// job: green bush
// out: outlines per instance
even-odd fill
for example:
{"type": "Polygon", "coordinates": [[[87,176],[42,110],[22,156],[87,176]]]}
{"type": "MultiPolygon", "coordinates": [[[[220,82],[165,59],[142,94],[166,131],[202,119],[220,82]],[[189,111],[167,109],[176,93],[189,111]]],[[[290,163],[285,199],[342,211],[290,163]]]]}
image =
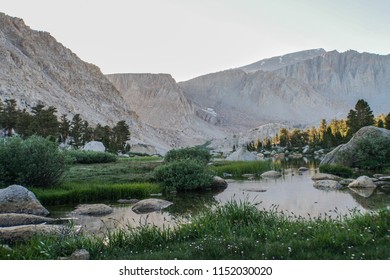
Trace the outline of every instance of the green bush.
{"type": "Polygon", "coordinates": [[[375,138],[369,138],[361,139],[357,144],[357,148],[355,152],[354,158],[355,158],[354,162],[354,166],[361,168],[368,169],[374,169],[378,170],[390,166],[390,139],[385,137],[377,137],[375,138]]]}
{"type": "Polygon", "coordinates": [[[163,185],[165,191],[178,191],[199,190],[204,189],[210,186],[212,182],[212,176],[210,172],[205,165],[196,160],[190,159],[181,159],[183,160],[178,160],[167,163],[158,167],[154,171],[154,175],[157,181],[163,185]]]}
{"type": "Polygon", "coordinates": [[[350,168],[346,166],[339,164],[324,164],[319,167],[319,171],[322,173],[326,173],[336,175],[345,178],[351,178],[353,175],[353,170],[350,168]]]}
{"type": "Polygon", "coordinates": [[[206,164],[210,161],[211,157],[210,153],[209,152],[206,148],[197,146],[199,147],[191,147],[171,150],[166,154],[165,159],[166,162],[170,162],[180,160],[189,159],[196,160],[205,164],[206,164]]]}
{"type": "Polygon", "coordinates": [[[8,138],[0,142],[0,185],[5,186],[13,184],[19,184],[31,187],[48,187],[56,185],[61,181],[63,175],[66,170],[66,160],[64,154],[59,151],[57,144],[39,136],[33,136],[24,140],[18,137],[8,138]]]}
{"type": "Polygon", "coordinates": [[[103,163],[115,162],[117,160],[117,156],[111,153],[103,152],[86,151],[82,150],[71,150],[66,152],[67,156],[74,159],[72,160],[76,163],[84,164],[103,163]]]}

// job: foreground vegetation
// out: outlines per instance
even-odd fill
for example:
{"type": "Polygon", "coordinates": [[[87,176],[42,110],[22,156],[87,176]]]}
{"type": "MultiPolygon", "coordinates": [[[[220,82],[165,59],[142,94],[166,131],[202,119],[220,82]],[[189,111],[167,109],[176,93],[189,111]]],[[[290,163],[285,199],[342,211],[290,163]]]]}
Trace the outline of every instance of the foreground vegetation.
{"type": "Polygon", "coordinates": [[[268,211],[260,210],[254,205],[244,202],[231,202],[224,206],[205,211],[195,217],[191,218],[189,222],[173,228],[160,229],[152,226],[143,226],[109,233],[106,237],[100,239],[76,234],[70,231],[62,236],[39,236],[25,243],[19,243],[9,244],[12,249],[0,248],[0,259],[56,259],[69,256],[74,250],[82,248],[88,250],[92,259],[274,259],[390,259],[390,209],[384,210],[374,214],[351,213],[349,217],[305,219],[298,217],[289,217],[280,213],[275,209],[268,211]]]}

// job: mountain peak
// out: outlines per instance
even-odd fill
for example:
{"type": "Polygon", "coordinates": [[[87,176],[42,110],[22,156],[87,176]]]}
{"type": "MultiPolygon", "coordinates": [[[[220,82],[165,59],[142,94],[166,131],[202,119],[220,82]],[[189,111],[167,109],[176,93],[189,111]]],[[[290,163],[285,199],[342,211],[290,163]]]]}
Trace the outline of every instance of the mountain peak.
{"type": "Polygon", "coordinates": [[[324,49],[320,48],[318,49],[313,49],[301,51],[296,52],[287,54],[280,56],[273,57],[261,60],[251,64],[244,66],[238,68],[248,73],[255,72],[259,70],[266,71],[273,71],[289,65],[293,64],[325,54],[326,52],[324,49]]]}

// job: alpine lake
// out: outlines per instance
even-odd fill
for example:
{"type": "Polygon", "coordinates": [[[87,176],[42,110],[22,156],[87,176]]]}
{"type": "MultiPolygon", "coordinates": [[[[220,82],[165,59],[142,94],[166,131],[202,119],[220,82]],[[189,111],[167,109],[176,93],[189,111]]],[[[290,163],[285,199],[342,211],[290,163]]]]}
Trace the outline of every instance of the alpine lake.
{"type": "Polygon", "coordinates": [[[278,178],[273,178],[249,180],[244,178],[240,180],[227,179],[228,187],[218,192],[195,192],[165,195],[157,194],[150,197],[167,200],[174,203],[163,210],[144,214],[135,213],[132,209],[133,204],[122,204],[115,201],[103,201],[98,203],[105,203],[113,208],[113,213],[102,216],[71,215],[77,205],[64,205],[47,207],[50,212],[50,217],[71,217],[76,225],[81,227],[82,231],[95,235],[103,235],[109,231],[151,225],[162,228],[173,227],[181,223],[186,223],[189,217],[199,214],[205,209],[219,206],[233,200],[238,201],[244,201],[254,204],[257,208],[269,211],[277,211],[293,219],[304,218],[334,218],[347,217],[357,212],[364,213],[377,210],[383,208],[390,207],[390,194],[377,189],[370,195],[359,194],[347,188],[341,190],[329,189],[318,189],[313,186],[312,176],[318,172],[318,161],[311,159],[302,159],[282,162],[283,169],[282,176],[278,178]],[[303,165],[309,169],[300,173],[297,169],[303,165]]]}

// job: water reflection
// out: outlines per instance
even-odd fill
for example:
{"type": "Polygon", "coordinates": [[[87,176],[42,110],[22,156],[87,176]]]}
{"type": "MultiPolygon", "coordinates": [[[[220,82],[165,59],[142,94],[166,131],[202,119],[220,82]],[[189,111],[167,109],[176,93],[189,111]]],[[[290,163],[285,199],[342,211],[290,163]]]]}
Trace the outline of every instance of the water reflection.
{"type": "MultiPolygon", "coordinates": [[[[327,190],[314,188],[311,178],[317,170],[313,169],[300,173],[297,168],[289,168],[282,177],[275,179],[265,179],[253,181],[231,181],[226,189],[219,193],[192,193],[172,195],[162,198],[174,203],[162,211],[145,214],[137,214],[131,210],[131,205],[113,204],[113,213],[101,217],[77,216],[76,224],[81,225],[84,231],[96,234],[115,229],[120,229],[148,224],[152,224],[161,227],[172,227],[205,209],[234,200],[247,201],[258,204],[258,208],[267,210],[276,208],[291,216],[314,217],[321,217],[328,216],[332,217],[348,215],[353,211],[364,212],[390,206],[390,194],[377,190],[368,198],[359,195],[349,190],[327,190]]],[[[54,216],[69,216],[73,208],[60,210],[49,209],[54,216]]]]}

